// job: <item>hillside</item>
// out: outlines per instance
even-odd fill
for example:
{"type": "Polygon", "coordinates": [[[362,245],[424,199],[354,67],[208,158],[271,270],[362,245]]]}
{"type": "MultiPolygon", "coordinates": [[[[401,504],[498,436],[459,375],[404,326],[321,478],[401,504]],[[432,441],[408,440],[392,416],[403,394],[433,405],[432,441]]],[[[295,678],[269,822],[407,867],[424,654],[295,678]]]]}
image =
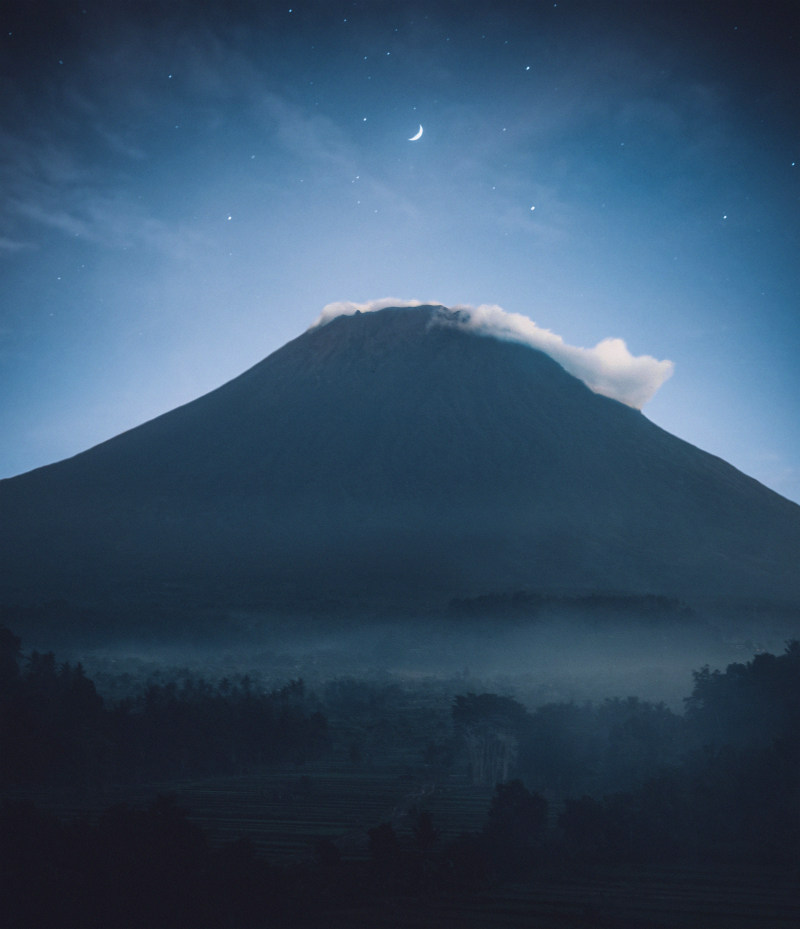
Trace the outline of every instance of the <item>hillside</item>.
{"type": "Polygon", "coordinates": [[[800,603],[800,508],[720,460],[668,434],[632,408],[594,393],[545,354],[525,346],[450,327],[444,308],[416,307],[339,317],[304,333],[234,380],[199,399],[65,461],[0,483],[0,596],[4,602],[37,602],[53,596],[88,602],[173,599],[230,606],[273,605],[287,610],[377,604],[439,608],[454,599],[520,591],[578,595],[604,592],[800,603]]]}

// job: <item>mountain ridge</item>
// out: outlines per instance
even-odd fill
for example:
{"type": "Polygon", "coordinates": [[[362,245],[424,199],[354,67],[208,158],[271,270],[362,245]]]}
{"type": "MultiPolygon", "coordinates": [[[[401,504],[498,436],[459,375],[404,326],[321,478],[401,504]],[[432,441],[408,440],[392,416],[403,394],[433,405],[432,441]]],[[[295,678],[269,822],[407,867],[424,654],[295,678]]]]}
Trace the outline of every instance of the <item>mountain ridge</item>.
{"type": "Polygon", "coordinates": [[[540,350],[437,323],[442,307],[421,306],[340,317],[311,328],[221,388],[62,462],[0,482],[0,508],[6,517],[0,532],[0,594],[5,600],[55,595],[160,599],[166,587],[185,591],[188,598],[231,606],[242,603],[391,602],[416,607],[510,591],[622,591],[687,598],[712,596],[766,599],[800,604],[800,508],[729,465],[660,429],[638,411],[594,392],[540,350]]]}

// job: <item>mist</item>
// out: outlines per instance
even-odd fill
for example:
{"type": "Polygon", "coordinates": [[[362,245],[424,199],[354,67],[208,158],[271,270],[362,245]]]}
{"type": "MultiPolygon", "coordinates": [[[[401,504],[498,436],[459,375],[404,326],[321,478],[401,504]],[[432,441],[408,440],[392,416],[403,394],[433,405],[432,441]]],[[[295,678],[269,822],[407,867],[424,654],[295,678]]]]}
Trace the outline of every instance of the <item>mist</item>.
{"type": "MultiPolygon", "coordinates": [[[[614,605],[553,600],[537,605],[500,597],[490,610],[479,601],[454,602],[446,612],[406,615],[360,615],[355,611],[286,616],[276,612],[237,610],[183,620],[192,633],[183,637],[161,632],[156,624],[129,624],[130,633],[123,632],[124,622],[118,619],[119,633],[78,644],[74,635],[64,640],[58,654],[83,664],[89,673],[113,676],[124,669],[141,677],[170,668],[211,679],[248,673],[271,687],[299,677],[314,689],[341,678],[407,686],[499,691],[514,696],[531,708],[549,700],[592,701],[632,695],[681,709],[695,671],[703,666],[722,667],[764,651],[779,651],[800,629],[789,617],[760,615],[757,626],[742,614],[738,623],[730,609],[712,606],[697,611],[680,602],[650,598],[614,605]]],[[[41,634],[32,645],[44,649],[41,634]]]]}
{"type": "Polygon", "coordinates": [[[800,643],[778,641],[797,628],[797,617],[743,614],[657,597],[516,597],[454,600],[445,612],[401,616],[347,611],[288,616],[254,609],[173,618],[168,628],[150,618],[80,644],[73,634],[58,655],[37,651],[47,636],[39,613],[37,649],[0,626],[0,887],[11,901],[9,926],[50,926],[55,911],[81,925],[92,925],[85,898],[109,925],[172,925],[171,900],[198,925],[229,926],[233,899],[237,925],[259,927],[267,913],[294,926],[372,926],[390,908],[405,924],[452,925],[430,916],[431,900],[439,900],[464,923],[477,906],[486,927],[498,923],[511,897],[526,896],[519,929],[563,901],[584,913],[587,883],[605,888],[625,876],[625,898],[603,891],[597,921],[574,922],[589,929],[624,914],[653,911],[646,890],[655,873],[671,893],[717,912],[719,880],[747,868],[743,884],[765,927],[772,907],[794,905],[780,883],[796,858],[800,825],[791,814],[800,643]],[[37,895],[11,893],[10,874],[36,881],[37,895]],[[92,894],[63,896],[75,879],[92,894]]]}

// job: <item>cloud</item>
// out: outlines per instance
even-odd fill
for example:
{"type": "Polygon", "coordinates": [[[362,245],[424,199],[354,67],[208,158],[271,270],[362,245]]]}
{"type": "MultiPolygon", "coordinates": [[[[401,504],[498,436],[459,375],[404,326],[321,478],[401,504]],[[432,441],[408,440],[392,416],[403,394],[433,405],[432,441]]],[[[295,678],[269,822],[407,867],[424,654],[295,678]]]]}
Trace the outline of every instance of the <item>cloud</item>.
{"type": "MultiPolygon", "coordinates": [[[[81,238],[90,243],[108,248],[125,249],[135,247],[143,247],[178,260],[188,260],[205,242],[202,233],[188,222],[167,222],[151,214],[128,196],[92,190],[86,187],[81,195],[78,189],[63,192],[61,199],[63,206],[57,205],[56,198],[47,191],[39,191],[38,202],[32,194],[29,200],[9,199],[9,212],[30,222],[33,229],[44,228],[55,230],[70,238],[81,238]]],[[[3,244],[9,241],[8,237],[0,237],[0,251],[11,251],[11,247],[3,244]]],[[[17,252],[24,246],[17,246],[17,252]]]]}
{"type": "Polygon", "coordinates": [[[0,236],[0,254],[15,254],[19,252],[33,249],[36,247],[33,243],[21,241],[4,236],[0,236]]]}
{"type": "Polygon", "coordinates": [[[377,311],[392,307],[406,308],[427,305],[439,306],[439,303],[424,303],[418,300],[403,300],[392,298],[385,298],[377,300],[361,303],[346,301],[334,302],[326,305],[319,316],[310,328],[325,325],[333,319],[342,316],[377,311]]]}
{"type": "MultiPolygon", "coordinates": [[[[453,305],[449,314],[441,313],[438,324],[454,326],[482,335],[523,344],[544,352],[556,361],[567,371],[584,382],[593,391],[621,402],[640,410],[674,372],[673,361],[656,359],[650,355],[633,356],[621,338],[605,338],[591,349],[569,345],[561,336],[542,328],[523,314],[510,313],[495,305],[453,305]]],[[[389,307],[440,306],[436,301],[405,301],[385,298],[365,303],[339,302],[327,304],[313,326],[323,325],[338,316],[381,310],[389,307]]]]}

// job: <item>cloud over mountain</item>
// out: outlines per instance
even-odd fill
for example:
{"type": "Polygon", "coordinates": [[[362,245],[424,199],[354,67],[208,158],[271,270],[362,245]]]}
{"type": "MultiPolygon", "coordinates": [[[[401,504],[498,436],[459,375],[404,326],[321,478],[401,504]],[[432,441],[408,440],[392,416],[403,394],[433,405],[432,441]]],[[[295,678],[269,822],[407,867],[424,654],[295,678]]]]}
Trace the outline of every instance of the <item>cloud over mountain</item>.
{"type": "MultiPolygon", "coordinates": [[[[484,304],[479,306],[459,305],[451,307],[452,312],[440,315],[439,324],[457,326],[478,334],[528,345],[549,355],[567,371],[580,379],[593,391],[624,403],[640,410],[674,372],[674,363],[668,360],[658,360],[650,355],[633,356],[623,339],[607,337],[591,349],[569,345],[561,336],[541,327],[524,315],[505,311],[500,306],[484,304]]],[[[323,325],[339,316],[382,310],[391,307],[413,307],[423,305],[422,301],[385,298],[364,303],[341,301],[326,305],[313,326],[323,325]]]]}

